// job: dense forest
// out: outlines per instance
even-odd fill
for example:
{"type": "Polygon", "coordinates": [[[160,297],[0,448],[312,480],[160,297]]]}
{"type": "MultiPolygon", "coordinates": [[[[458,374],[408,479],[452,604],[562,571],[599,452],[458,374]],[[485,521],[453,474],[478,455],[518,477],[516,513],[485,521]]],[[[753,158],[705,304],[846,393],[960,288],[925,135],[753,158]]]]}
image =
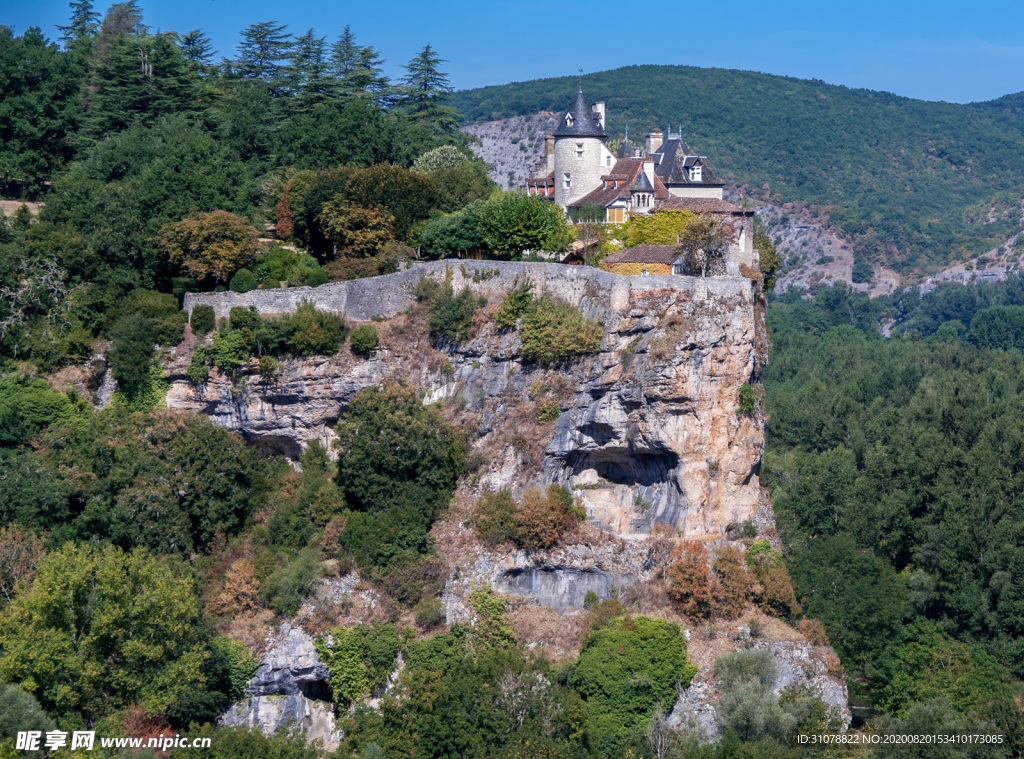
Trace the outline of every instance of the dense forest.
{"type": "MultiPolygon", "coordinates": [[[[583,84],[588,99],[607,102],[609,133],[622,133],[627,120],[634,135],[650,129],[679,132],[695,150],[710,157],[716,172],[742,193],[779,205],[792,203],[822,216],[852,242],[857,255],[909,275],[934,273],[941,265],[994,248],[1021,229],[1020,198],[1024,182],[1024,170],[1018,158],[1024,145],[1024,121],[1016,94],[988,103],[961,105],[921,101],[886,93],[829,85],[823,82],[740,71],[679,66],[630,66],[586,75],[583,84]]],[[[471,122],[565,109],[578,86],[576,77],[562,77],[458,91],[449,102],[471,122]]]]}
{"type": "MultiPolygon", "coordinates": [[[[710,639],[745,614],[835,649],[832,666],[871,713],[867,733],[997,735],[1002,742],[950,747],[949,756],[1006,757],[1024,754],[1024,594],[1021,425],[1024,412],[1024,279],[974,287],[945,284],[922,298],[914,289],[872,300],[841,285],[767,298],[772,355],[762,383],[768,437],[761,475],[777,512],[777,535],[740,525],[744,551],[667,538],[666,571],[645,585],[587,598],[564,656],[552,657],[517,638],[509,599],[481,586],[468,595],[469,620],[448,625],[441,595],[452,572],[439,551],[439,525],[457,521],[480,547],[505,552],[557,549],[575,535],[597,542],[575,492],[564,487],[487,493],[454,512],[483,463],[457,399],[428,405],[413,382],[391,380],[356,391],[336,425],[333,451],[313,441],[295,462],[264,453],[203,415],[165,409],[169,353],[188,344],[180,375],[199,388],[216,372],[241,396],[252,371],[274,378],[285,362],[367,361],[384,333],[448,371],[447,353],[489,321],[519,338],[524,366],[553,368],[599,351],[603,327],[572,306],[522,282],[497,302],[424,278],[398,322],[353,325],[304,301],[288,316],[269,317],[239,306],[219,320],[210,305],[181,310],[186,292],[310,286],[392,272],[415,257],[438,258],[469,249],[503,259],[585,240],[593,264],[613,238],[684,242],[693,219],[679,213],[617,229],[571,226],[551,204],[496,189],[456,128],[459,111],[479,118],[465,94],[451,93],[438,53],[427,44],[397,83],[381,76],[379,52],[358,44],[348,28],[336,42],[267,22],[245,27],[234,58],[216,59],[202,31],[152,33],[134,0],[97,14],[88,0],[76,0],[59,44],[0,26],[0,182],[16,211],[0,220],[0,757],[20,755],[18,732],[40,731],[38,754],[77,754],[49,738],[72,730],[144,738],[180,733],[211,738],[210,749],[170,749],[173,756],[227,759],[319,759],[327,753],[299,733],[217,725],[256,672],[271,630],[298,614],[332,680],[326,702],[343,730],[334,757],[742,758],[935,756],[933,745],[800,746],[799,735],[839,733],[839,717],[808,689],[771,690],[777,664],[765,650],[731,648],[710,663],[719,694],[718,743],[703,746],[695,725],[669,726],[668,712],[696,675],[690,631],[710,639]],[[325,601],[317,587],[357,574],[354,590],[325,601]],[[386,694],[380,696],[400,656],[405,666],[386,694]]],[[[971,170],[990,178],[967,189],[954,159],[925,160],[913,186],[978,198],[1017,182],[1007,153],[979,151],[971,170]]],[[[1019,97],[963,110],[940,105],[930,118],[964,144],[1000,128],[1012,150],[1019,97]]],[[[560,413],[552,372],[530,386],[524,430],[551,430],[560,413]]],[[[762,270],[748,273],[766,293],[777,262],[761,229],[762,270]]],[[[736,413],[759,416],[762,394],[747,383],[736,413]]],[[[761,96],[757,78],[700,90],[761,96]]],[[[923,113],[933,106],[886,97],[885,107],[923,113]]],[[[828,183],[817,186],[822,201],[842,205],[828,183]]],[[[803,142],[773,135],[790,155],[803,142]]],[[[523,430],[514,429],[511,446],[529,447],[523,430]]],[[[95,756],[126,753],[97,745],[95,756]]]]}

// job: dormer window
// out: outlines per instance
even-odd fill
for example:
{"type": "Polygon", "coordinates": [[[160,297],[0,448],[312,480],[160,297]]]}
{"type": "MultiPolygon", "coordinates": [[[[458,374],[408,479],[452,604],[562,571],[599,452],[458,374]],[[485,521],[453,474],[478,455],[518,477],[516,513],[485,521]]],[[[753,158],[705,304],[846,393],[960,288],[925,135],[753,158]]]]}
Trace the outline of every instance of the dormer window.
{"type": "Polygon", "coordinates": [[[577,159],[583,159],[584,144],[582,143],[575,143],[576,155],[577,159]]]}
{"type": "Polygon", "coordinates": [[[690,167],[690,181],[694,182],[698,182],[702,181],[702,166],[698,164],[690,167]]]}
{"type": "Polygon", "coordinates": [[[574,122],[574,118],[572,114],[568,112],[565,119],[566,125],[570,127],[573,126],[574,122]]]}

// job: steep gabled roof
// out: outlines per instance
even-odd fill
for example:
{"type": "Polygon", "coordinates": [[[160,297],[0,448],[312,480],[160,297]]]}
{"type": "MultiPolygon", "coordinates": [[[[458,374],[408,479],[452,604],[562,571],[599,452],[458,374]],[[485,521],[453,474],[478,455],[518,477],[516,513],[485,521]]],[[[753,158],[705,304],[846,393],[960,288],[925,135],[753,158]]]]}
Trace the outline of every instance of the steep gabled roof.
{"type": "Polygon", "coordinates": [[[655,173],[663,179],[667,185],[725,186],[723,182],[711,171],[706,158],[697,156],[687,144],[681,139],[670,139],[663,144],[657,154],[651,154],[655,159],[655,173]],[[690,181],[688,168],[699,162],[702,168],[702,176],[699,182],[690,181]]]}
{"type": "Polygon", "coordinates": [[[590,104],[580,89],[569,108],[567,115],[562,118],[558,126],[553,133],[555,137],[572,136],[605,138],[606,134],[604,129],[601,125],[599,115],[593,111],[590,104]]]}

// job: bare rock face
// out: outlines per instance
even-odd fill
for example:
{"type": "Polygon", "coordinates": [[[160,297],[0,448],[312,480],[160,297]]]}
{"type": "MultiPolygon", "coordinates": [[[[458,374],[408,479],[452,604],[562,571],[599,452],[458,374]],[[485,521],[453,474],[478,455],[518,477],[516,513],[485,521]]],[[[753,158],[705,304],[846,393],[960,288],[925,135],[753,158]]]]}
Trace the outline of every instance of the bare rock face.
{"type": "Polygon", "coordinates": [[[247,687],[248,699],[233,705],[220,719],[224,726],[249,726],[270,735],[282,728],[299,727],[309,741],[321,740],[328,749],[336,748],[340,740],[336,727],[328,682],[331,674],[320,660],[309,636],[299,628],[283,623],[279,632],[279,640],[268,652],[247,687]]]}
{"type": "MultiPolygon", "coordinates": [[[[763,420],[738,413],[739,389],[756,379],[763,360],[757,348],[764,317],[751,281],[741,277],[621,276],[579,266],[467,261],[434,262],[381,278],[309,288],[304,295],[325,310],[343,311],[352,318],[390,317],[414,303],[413,289],[422,276],[449,281],[456,292],[467,286],[494,305],[517,284],[532,282],[534,295],[547,294],[567,301],[604,326],[600,352],[557,367],[541,367],[523,360],[518,330],[485,324],[474,339],[459,347],[444,346],[447,367],[432,369],[421,351],[391,352],[387,343],[369,361],[343,356],[287,362],[275,378],[253,374],[234,382],[214,371],[209,381],[197,387],[180,370],[167,397],[169,407],[199,410],[268,451],[282,451],[294,461],[311,439],[330,444],[334,425],[357,390],[395,377],[417,383],[429,404],[443,399],[462,404],[480,418],[477,446],[483,448],[512,437],[513,411],[534,397],[539,385],[559,413],[540,461],[529,461],[509,444],[502,459],[481,474],[480,488],[490,490],[561,484],[573,488],[586,506],[590,522],[623,537],[641,537],[660,522],[694,538],[722,537],[728,526],[758,520],[759,468],[763,447],[763,420]]],[[[270,316],[298,300],[286,291],[187,295],[186,309],[208,300],[222,316],[234,305],[251,305],[270,316]]],[[[550,574],[519,575],[527,590],[550,581],[550,574]]]]}

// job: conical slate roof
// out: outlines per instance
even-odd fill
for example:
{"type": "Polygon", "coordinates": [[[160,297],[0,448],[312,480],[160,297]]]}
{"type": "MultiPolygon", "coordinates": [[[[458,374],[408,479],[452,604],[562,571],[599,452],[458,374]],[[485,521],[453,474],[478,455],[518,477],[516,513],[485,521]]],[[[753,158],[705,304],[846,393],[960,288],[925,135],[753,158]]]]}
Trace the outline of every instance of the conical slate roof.
{"type": "Polygon", "coordinates": [[[566,115],[562,119],[553,133],[554,137],[568,136],[605,138],[606,134],[601,125],[598,114],[592,111],[591,106],[580,88],[566,115]]]}
{"type": "Polygon", "coordinates": [[[633,158],[633,148],[627,137],[624,140],[617,154],[617,158],[633,158]]]}
{"type": "Polygon", "coordinates": [[[641,170],[636,180],[630,188],[635,191],[650,192],[654,192],[654,186],[648,178],[646,172],[641,170]]]}

